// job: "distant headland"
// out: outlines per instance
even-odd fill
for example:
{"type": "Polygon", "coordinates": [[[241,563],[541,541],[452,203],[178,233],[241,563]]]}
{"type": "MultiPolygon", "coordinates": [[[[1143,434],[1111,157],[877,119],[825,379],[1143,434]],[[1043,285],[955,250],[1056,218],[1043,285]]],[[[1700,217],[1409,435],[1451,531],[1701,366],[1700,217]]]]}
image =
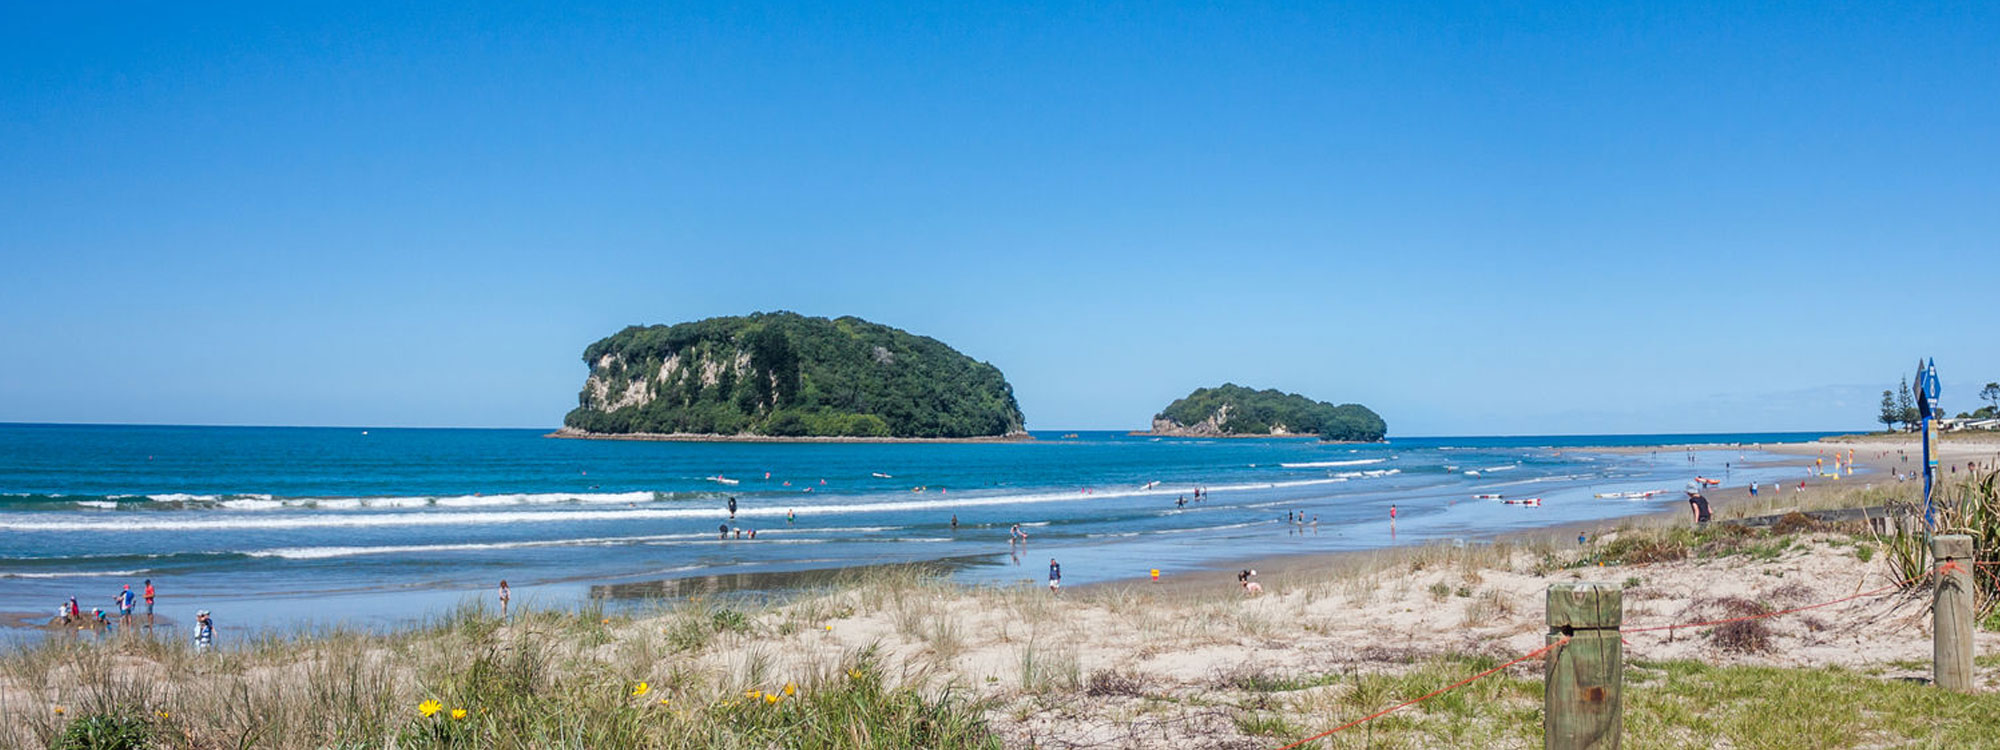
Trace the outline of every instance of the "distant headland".
{"type": "Polygon", "coordinates": [[[1029,439],[1011,386],[997,367],[975,360],[934,339],[853,317],[819,318],[783,311],[703,320],[672,325],[632,326],[587,347],[582,358],[590,368],[576,408],[564,418],[564,428],[550,436],[611,439],[871,442],[1029,439]]]}
{"type": "Polygon", "coordinates": [[[1212,388],[1199,388],[1188,395],[1171,403],[1153,418],[1151,430],[1140,434],[1192,437],[1315,437],[1327,441],[1350,442],[1379,442],[1386,434],[1386,424],[1380,416],[1365,406],[1350,403],[1337,405],[1271,389],[1257,390],[1232,384],[1212,388]]]}

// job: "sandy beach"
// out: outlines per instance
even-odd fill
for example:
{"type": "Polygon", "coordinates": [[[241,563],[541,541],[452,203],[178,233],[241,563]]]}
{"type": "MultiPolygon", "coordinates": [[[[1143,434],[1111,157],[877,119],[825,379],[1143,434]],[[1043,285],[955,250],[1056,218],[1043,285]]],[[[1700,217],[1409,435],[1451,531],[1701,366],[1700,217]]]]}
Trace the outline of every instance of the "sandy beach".
{"type": "MultiPolygon", "coordinates": [[[[283,684],[332,649],[378,667],[382,705],[401,711],[444,688],[425,675],[467,667],[444,652],[534,648],[559,672],[657,692],[684,722],[718,720],[742,709],[731,696],[836,690],[852,680],[877,679],[944,700],[965,700],[1004,747],[1272,747],[1392,702],[1395,694],[1534,651],[1544,643],[1542,595],[1553,582],[1600,580],[1623,588],[1627,629],[1702,621],[1834,601],[1894,584],[1877,541],[1863,527],[1790,523],[1773,532],[1719,523],[1695,533],[1677,503],[1659,513],[1586,526],[1587,543],[1577,544],[1574,528],[1542,529],[1464,545],[1439,543],[1336,555],[1246,559],[1263,591],[1246,593],[1228,569],[1051,592],[1039,586],[968,586],[949,583],[915,566],[816,579],[800,594],[759,605],[682,589],[658,592],[658,611],[621,617],[536,613],[508,625],[476,611],[455,616],[463,623],[385,636],[340,635],[332,646],[309,637],[224,666],[162,655],[141,640],[105,642],[127,655],[106,673],[78,672],[46,654],[64,643],[43,643],[39,656],[15,655],[0,707],[19,740],[33,725],[26,713],[81,701],[87,680],[198,669],[204,680],[154,682],[155,701],[186,717],[204,716],[213,685],[283,684]]],[[[1709,680],[1831,680],[1843,690],[1896,690],[1928,676],[1932,648],[1927,595],[1921,587],[1860,597],[1718,635],[1715,628],[1633,633],[1627,637],[1633,710],[1658,711],[1690,682],[1647,677],[1701,667],[1709,680]]],[[[1481,747],[1539,747],[1536,724],[1499,717],[1537,707],[1532,695],[1507,686],[1536,684],[1541,665],[1528,662],[1505,671],[1481,694],[1492,705],[1414,711],[1381,729],[1386,747],[1428,747],[1473,735],[1481,747]]],[[[1889,477],[1904,464],[1894,447],[1855,450],[1863,469],[1854,478],[1807,480],[1807,490],[1749,497],[1737,487],[1713,493],[1718,519],[1913,496],[1914,484],[1889,477]]],[[[1644,746],[1730,746],[1749,729],[1651,716],[1628,720],[1644,746]]],[[[1763,446],[1802,461],[1846,443],[1763,446]]],[[[1954,445],[1948,461],[1990,461],[1993,444],[1954,445]]],[[[1981,658],[1978,684],[2000,687],[2000,662],[1981,658]]],[[[1974,638],[1982,655],[2000,644],[2000,634],[1980,630],[1974,638]]],[[[1713,710],[1756,711],[1755,703],[1736,702],[1713,710]]],[[[190,725],[190,738],[216,730],[190,725]]]]}

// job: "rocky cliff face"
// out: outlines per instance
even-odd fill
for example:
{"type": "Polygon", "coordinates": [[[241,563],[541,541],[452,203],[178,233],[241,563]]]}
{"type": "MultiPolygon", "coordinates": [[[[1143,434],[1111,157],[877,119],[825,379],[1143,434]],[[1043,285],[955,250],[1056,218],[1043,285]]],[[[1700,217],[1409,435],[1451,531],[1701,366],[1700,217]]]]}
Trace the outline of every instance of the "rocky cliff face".
{"type": "Polygon", "coordinates": [[[698,388],[713,388],[722,384],[726,374],[731,380],[751,377],[751,361],[749,352],[738,349],[718,357],[702,353],[672,353],[660,365],[657,374],[631,378],[629,374],[643,370],[643,364],[628,362],[619,354],[604,354],[592,367],[584,387],[580,407],[606,412],[649,405],[670,385],[692,378],[698,388]]]}
{"type": "MultiPolygon", "coordinates": [[[[1162,415],[1157,415],[1153,418],[1150,432],[1162,435],[1194,437],[1210,437],[1223,436],[1233,434],[1224,431],[1223,426],[1229,421],[1232,405],[1225,404],[1207,418],[1189,425],[1184,425],[1162,415]]],[[[1282,423],[1270,426],[1270,435],[1287,435],[1291,434],[1282,423]]]]}

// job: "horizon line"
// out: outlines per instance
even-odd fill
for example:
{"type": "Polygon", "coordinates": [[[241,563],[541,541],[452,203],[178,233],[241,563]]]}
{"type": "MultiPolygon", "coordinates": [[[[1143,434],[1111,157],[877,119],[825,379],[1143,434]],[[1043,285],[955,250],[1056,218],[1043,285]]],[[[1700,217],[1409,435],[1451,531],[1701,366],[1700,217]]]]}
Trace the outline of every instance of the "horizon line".
{"type": "MultiPolygon", "coordinates": [[[[68,426],[123,427],[240,428],[293,429],[417,430],[557,430],[561,426],[480,426],[320,424],[180,423],[130,422],[45,422],[0,420],[0,427],[64,427],[68,426]]],[[[1769,430],[1634,432],[1571,433],[1438,434],[1385,436],[1385,442],[1392,438],[1413,439],[1453,438],[1606,437],[1673,436],[1818,433],[1867,434],[1872,430],[1832,429],[1773,429],[1769,430]]],[[[1111,432],[1128,433],[1140,430],[1117,428],[1032,428],[1029,432],[1111,432]]],[[[1308,437],[1301,435],[1273,437],[1308,437]]]]}

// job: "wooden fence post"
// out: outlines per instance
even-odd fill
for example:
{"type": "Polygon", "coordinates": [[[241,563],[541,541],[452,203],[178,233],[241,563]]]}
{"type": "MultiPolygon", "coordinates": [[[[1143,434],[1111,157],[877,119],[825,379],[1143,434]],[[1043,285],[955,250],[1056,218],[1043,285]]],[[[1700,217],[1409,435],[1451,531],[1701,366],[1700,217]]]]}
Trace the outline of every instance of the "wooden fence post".
{"type": "Polygon", "coordinates": [[[1975,646],[1973,641],[1974,585],[1972,567],[1975,563],[1972,538],[1965,535],[1941,535],[1933,538],[1932,547],[1933,558],[1940,567],[1956,562],[1954,569],[1940,573],[1934,591],[1934,683],[1939,687],[1960,692],[1973,692],[1975,646]]]}
{"type": "Polygon", "coordinates": [[[1546,603],[1549,645],[1568,637],[1569,642],[1546,655],[1544,723],[1546,750],[1607,750],[1619,748],[1622,731],[1622,591],[1614,583],[1566,582],[1549,586],[1546,603]]]}

